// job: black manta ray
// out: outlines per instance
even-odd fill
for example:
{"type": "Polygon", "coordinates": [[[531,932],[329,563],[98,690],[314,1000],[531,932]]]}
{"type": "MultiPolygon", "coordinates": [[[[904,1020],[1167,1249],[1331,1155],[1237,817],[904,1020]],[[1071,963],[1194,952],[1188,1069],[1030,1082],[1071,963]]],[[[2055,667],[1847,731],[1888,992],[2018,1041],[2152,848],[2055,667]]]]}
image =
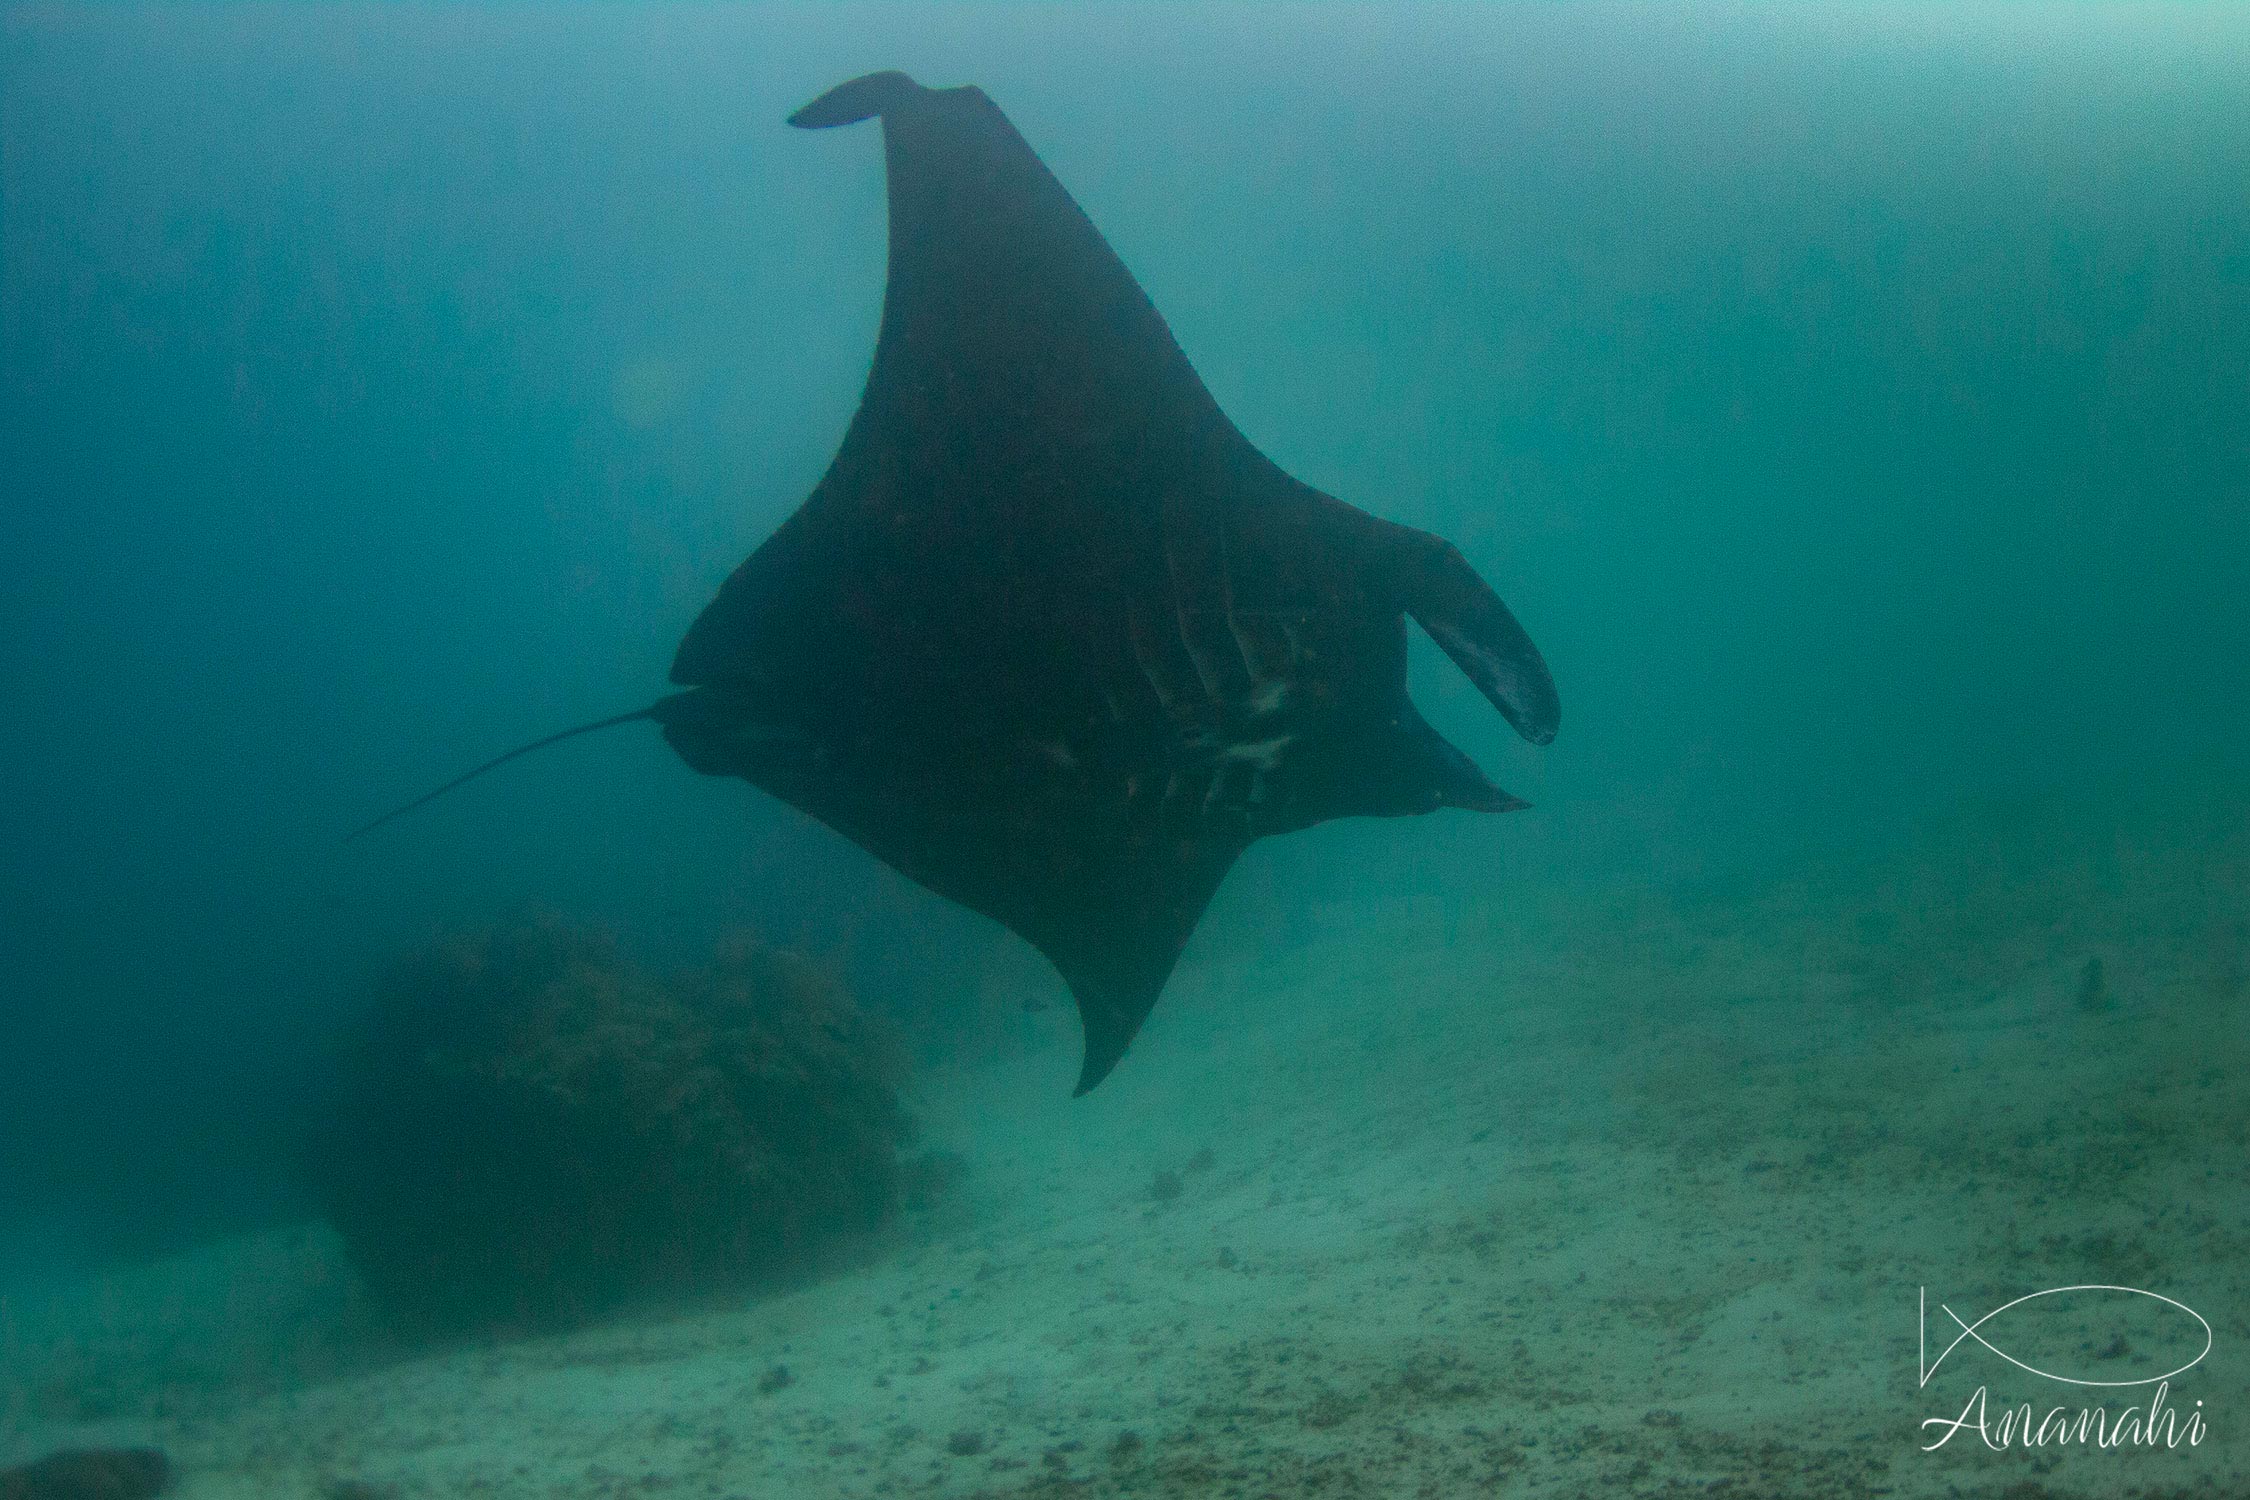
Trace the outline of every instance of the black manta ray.
{"type": "Polygon", "coordinates": [[[1405,615],[1411,614],[1526,740],[1546,744],[1558,727],[1558,697],[1543,659],[1502,602],[1447,541],[1369,515],[1291,478],[1253,446],[1219,409],[1139,284],[1002,113],[978,88],[927,89],[895,71],[841,84],[790,118],[808,129],[881,119],[888,177],[889,267],[880,334],[861,403],[828,472],[802,506],[731,576],[682,641],[670,675],[683,690],[642,711],[549,737],[468,773],[586,730],[648,718],[697,772],[743,778],[825,823],[917,882],[1012,929],[1049,958],[1076,997],[1085,1029],[1080,1095],[1109,1074],[1146,1017],[1220,881],[1251,842],[1342,816],[1522,808],[1425,722],[1407,697],[1405,615]]]}

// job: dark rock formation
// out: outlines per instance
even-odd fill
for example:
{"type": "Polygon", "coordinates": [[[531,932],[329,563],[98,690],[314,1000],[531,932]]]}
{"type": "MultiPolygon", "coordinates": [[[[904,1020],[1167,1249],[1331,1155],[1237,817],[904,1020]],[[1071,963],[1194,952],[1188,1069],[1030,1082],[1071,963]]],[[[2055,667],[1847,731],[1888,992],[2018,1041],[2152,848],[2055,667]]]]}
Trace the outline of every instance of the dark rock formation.
{"type": "Polygon", "coordinates": [[[899,1203],[910,1124],[898,1098],[904,1055],[881,1020],[860,1010],[836,978],[810,961],[745,941],[688,975],[661,979],[624,960],[610,940],[545,921],[453,939],[398,966],[344,1057],[330,1111],[308,1154],[311,1184],[372,1290],[399,1316],[430,1329],[547,1325],[579,1319],[636,1293],[787,1274],[885,1223],[899,1203]]]}
{"type": "Polygon", "coordinates": [[[30,1464],[0,1470],[0,1500],[147,1500],[162,1493],[170,1479],[170,1465],[165,1453],[154,1449],[79,1449],[58,1451],[30,1464]]]}

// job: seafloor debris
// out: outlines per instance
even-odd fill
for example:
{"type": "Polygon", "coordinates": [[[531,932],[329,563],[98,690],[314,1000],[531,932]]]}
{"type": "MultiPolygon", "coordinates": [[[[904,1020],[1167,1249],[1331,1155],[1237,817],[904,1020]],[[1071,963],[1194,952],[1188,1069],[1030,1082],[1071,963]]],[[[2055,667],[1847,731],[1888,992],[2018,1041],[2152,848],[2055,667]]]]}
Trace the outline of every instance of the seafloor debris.
{"type": "Polygon", "coordinates": [[[322,1500],[399,1500],[401,1491],[398,1485],[371,1481],[355,1477],[339,1477],[328,1480],[321,1488],[322,1500]]]}
{"type": "Polygon", "coordinates": [[[693,1291],[742,1277],[783,1275],[817,1265],[841,1243],[879,1228],[899,1207],[910,1124],[898,1097],[905,1057],[887,1025],[857,1006],[836,976],[809,961],[753,943],[735,943],[698,972],[661,978],[625,960],[610,940],[547,920],[456,938],[398,965],[340,1061],[335,1090],[307,1156],[311,1185],[374,1293],[403,1320],[434,1329],[568,1322],[650,1289],[693,1291]]]}
{"type": "Polygon", "coordinates": [[[2091,1013],[2103,1013],[2113,1008],[2114,1001],[2107,982],[2103,960],[2097,956],[2087,958],[2080,971],[2076,994],[2076,1002],[2079,1010],[2091,1013]]]}
{"type": "Polygon", "coordinates": [[[164,1452],[152,1448],[63,1449],[26,1465],[0,1470],[0,1500],[147,1500],[162,1493],[170,1479],[170,1464],[164,1452]]]}
{"type": "Polygon", "coordinates": [[[2219,998],[2231,1000],[2250,990],[2250,922],[2236,921],[2223,926],[2212,935],[2209,945],[2209,985],[2219,998]]]}

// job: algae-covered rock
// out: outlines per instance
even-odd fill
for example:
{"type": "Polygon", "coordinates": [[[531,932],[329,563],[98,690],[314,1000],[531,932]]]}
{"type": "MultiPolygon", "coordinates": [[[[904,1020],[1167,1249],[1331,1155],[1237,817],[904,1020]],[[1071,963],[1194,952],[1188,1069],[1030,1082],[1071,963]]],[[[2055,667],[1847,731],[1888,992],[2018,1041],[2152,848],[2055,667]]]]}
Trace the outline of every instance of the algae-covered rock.
{"type": "Polygon", "coordinates": [[[880,1227],[898,1206],[910,1123],[898,1098],[905,1056],[886,1023],[859,1008],[837,977],[807,960],[751,942],[732,943],[701,970],[660,977],[626,960],[608,938],[548,921],[455,937],[396,966],[342,1057],[330,1107],[307,1158],[317,1197],[374,1293],[405,1320],[437,1328],[550,1324],[585,1316],[638,1292],[789,1273],[880,1227]]]}

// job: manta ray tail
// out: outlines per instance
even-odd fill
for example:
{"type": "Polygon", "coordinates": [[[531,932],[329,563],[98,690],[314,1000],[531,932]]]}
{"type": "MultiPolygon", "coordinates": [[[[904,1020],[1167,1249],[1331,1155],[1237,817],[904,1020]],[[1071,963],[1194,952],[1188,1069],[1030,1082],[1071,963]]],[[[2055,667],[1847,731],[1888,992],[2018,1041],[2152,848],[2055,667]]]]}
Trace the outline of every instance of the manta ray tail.
{"type": "Polygon", "coordinates": [[[668,698],[648,707],[563,730],[509,750],[483,763],[436,788],[378,817],[347,834],[344,841],[349,842],[429,803],[507,762],[574,737],[632,722],[654,719],[672,699],[668,698]]]}

